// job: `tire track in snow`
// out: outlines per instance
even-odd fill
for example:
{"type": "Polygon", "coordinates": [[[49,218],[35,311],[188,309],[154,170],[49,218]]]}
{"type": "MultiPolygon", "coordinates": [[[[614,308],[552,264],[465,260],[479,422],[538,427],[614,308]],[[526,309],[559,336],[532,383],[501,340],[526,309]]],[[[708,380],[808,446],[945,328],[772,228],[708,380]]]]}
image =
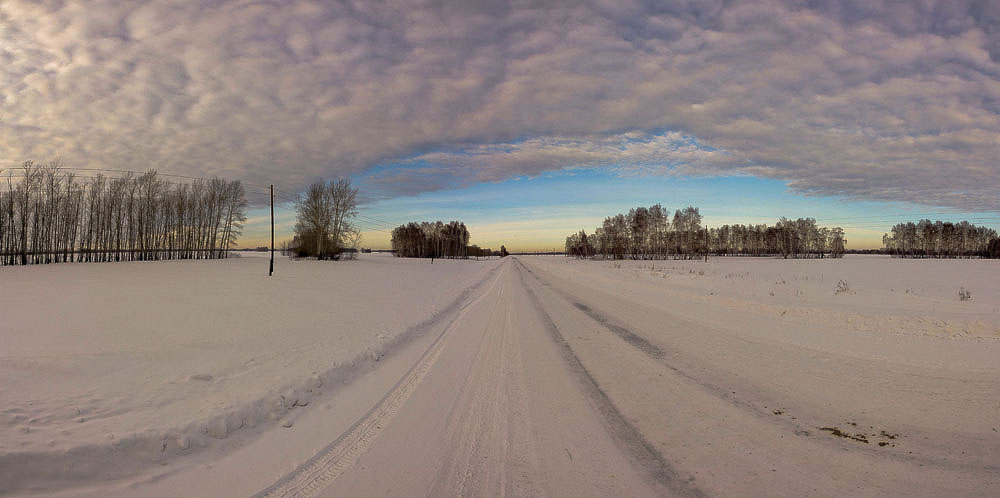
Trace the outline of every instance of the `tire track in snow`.
{"type": "MultiPolygon", "coordinates": [[[[536,479],[538,468],[527,462],[537,458],[537,448],[528,431],[531,425],[527,395],[523,386],[524,372],[514,330],[519,325],[513,315],[512,292],[505,292],[509,278],[494,296],[492,308],[486,321],[462,325],[472,338],[478,335],[474,354],[470,355],[470,369],[461,373],[464,377],[456,401],[442,417],[449,428],[439,438],[449,442],[445,460],[430,483],[426,497],[467,496],[504,496],[529,497],[546,495],[536,479]]],[[[410,496],[418,496],[423,494],[412,489],[410,496]]]]}
{"type": "MultiPolygon", "coordinates": [[[[574,352],[550,316],[545,310],[537,296],[524,279],[523,271],[532,272],[516,260],[518,273],[522,286],[534,305],[552,339],[556,343],[563,358],[580,382],[584,391],[596,404],[598,409],[614,436],[628,451],[655,482],[667,489],[677,496],[703,498],[707,496],[703,491],[693,485],[679,474],[656,447],[648,441],[638,429],[623,416],[574,352]]],[[[541,281],[532,274],[536,280],[541,281]]]]}
{"type": "MultiPolygon", "coordinates": [[[[316,496],[347,469],[368,449],[384,428],[394,417],[416,389],[439,357],[456,322],[465,314],[467,309],[485,299],[501,279],[498,273],[487,289],[480,296],[465,303],[451,316],[443,330],[405,375],[367,414],[352,425],[345,433],[299,467],[270,486],[255,494],[252,498],[307,498],[316,496]]],[[[448,312],[460,305],[461,299],[451,305],[436,321],[446,319],[448,312]]],[[[485,279],[470,290],[482,285],[485,279]]],[[[494,270],[489,275],[500,272],[494,270]]]]}
{"type": "MultiPolygon", "coordinates": [[[[578,301],[576,297],[542,279],[523,263],[517,261],[519,267],[525,271],[541,285],[551,290],[568,303],[633,347],[656,361],[666,368],[735,407],[751,413],[760,419],[792,431],[796,437],[800,437],[815,443],[839,445],[840,441],[833,438],[822,436],[815,431],[824,429],[795,422],[786,418],[775,417],[773,413],[754,404],[736,397],[732,391],[697,377],[675,364],[679,354],[665,350],[632,331],[613,322],[609,317],[578,301]]],[[[999,470],[995,465],[964,464],[945,459],[925,456],[882,451],[877,447],[870,447],[854,445],[852,451],[861,452],[880,458],[898,461],[920,466],[929,466],[945,470],[967,471],[995,473],[999,470]]]]}
{"type": "Polygon", "coordinates": [[[769,414],[751,403],[737,399],[727,390],[712,383],[706,382],[696,377],[669,361],[679,355],[667,351],[653,344],[643,337],[624,327],[612,322],[609,318],[585,304],[580,302],[573,296],[555,287],[543,280],[530,269],[522,264],[522,268],[526,271],[539,283],[555,292],[570,304],[606,329],[612,332],[627,343],[652,358],[671,371],[711,392],[720,398],[740,408],[752,410],[765,417],[769,414]]]}

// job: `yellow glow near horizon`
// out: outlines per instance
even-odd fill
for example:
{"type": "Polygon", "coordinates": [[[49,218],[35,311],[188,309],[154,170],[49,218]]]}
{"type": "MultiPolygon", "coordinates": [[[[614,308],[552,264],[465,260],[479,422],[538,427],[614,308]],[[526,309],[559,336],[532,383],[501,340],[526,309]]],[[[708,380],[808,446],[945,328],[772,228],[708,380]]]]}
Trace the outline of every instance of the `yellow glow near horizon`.
{"type": "MultiPolygon", "coordinates": [[[[499,249],[501,245],[514,252],[559,251],[563,249],[566,236],[584,229],[589,235],[599,223],[588,217],[578,218],[551,218],[500,222],[483,224],[467,224],[471,237],[470,243],[483,248],[499,249]]],[[[877,230],[857,228],[846,228],[847,249],[877,249],[882,247],[883,232],[877,230]]],[[[385,231],[362,231],[362,247],[380,250],[391,249],[391,234],[385,231]]],[[[255,233],[243,236],[238,243],[240,248],[250,248],[270,245],[270,235],[255,233]]],[[[290,235],[280,236],[276,234],[276,246],[280,247],[282,241],[291,239],[290,235]]]]}

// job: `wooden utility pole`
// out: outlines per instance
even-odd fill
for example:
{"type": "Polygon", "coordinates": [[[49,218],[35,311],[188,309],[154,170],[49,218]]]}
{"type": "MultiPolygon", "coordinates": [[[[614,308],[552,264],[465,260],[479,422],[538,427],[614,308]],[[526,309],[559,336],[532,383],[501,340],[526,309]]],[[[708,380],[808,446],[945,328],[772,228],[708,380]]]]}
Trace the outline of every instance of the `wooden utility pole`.
{"type": "Polygon", "coordinates": [[[270,187],[270,199],[271,221],[271,252],[269,272],[269,276],[273,276],[274,258],[274,194],[273,183],[270,187]]]}
{"type": "Polygon", "coordinates": [[[707,226],[706,225],[705,232],[705,262],[709,261],[708,260],[709,244],[709,230],[707,226]]]}

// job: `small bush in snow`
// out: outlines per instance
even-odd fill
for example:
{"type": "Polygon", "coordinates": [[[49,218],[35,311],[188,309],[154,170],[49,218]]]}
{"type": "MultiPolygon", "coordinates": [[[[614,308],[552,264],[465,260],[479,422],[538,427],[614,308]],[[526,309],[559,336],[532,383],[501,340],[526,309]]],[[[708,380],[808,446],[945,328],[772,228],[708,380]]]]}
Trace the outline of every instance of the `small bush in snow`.
{"type": "Polygon", "coordinates": [[[838,295],[847,293],[851,293],[851,290],[847,281],[842,279],[838,281],[837,286],[835,291],[835,295],[838,295]]]}
{"type": "Polygon", "coordinates": [[[959,291],[959,297],[960,301],[967,301],[971,300],[971,292],[963,287],[961,287],[959,291]]]}

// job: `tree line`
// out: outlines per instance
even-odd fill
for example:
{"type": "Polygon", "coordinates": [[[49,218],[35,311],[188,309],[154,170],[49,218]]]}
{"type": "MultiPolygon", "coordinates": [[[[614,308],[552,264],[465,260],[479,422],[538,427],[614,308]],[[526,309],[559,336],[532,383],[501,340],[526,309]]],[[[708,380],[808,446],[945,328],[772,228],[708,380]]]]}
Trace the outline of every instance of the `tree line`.
{"type": "Polygon", "coordinates": [[[446,224],[440,221],[435,222],[412,222],[399,226],[392,230],[391,239],[391,246],[396,257],[433,258],[466,258],[470,256],[476,257],[493,255],[493,250],[469,245],[470,235],[468,230],[463,222],[455,221],[446,224]]]}
{"type": "Polygon", "coordinates": [[[196,180],[189,184],[177,184],[160,179],[153,170],[137,176],[128,173],[118,179],[99,175],[82,179],[62,169],[58,160],[42,166],[29,160],[17,169],[19,181],[15,181],[14,171],[8,172],[6,189],[0,188],[0,265],[19,265],[66,262],[96,262],[176,259],[201,259],[224,258],[241,233],[247,204],[241,182],[218,179],[196,180]]]}
{"type": "Polygon", "coordinates": [[[911,222],[899,223],[892,227],[891,232],[884,234],[883,241],[886,252],[897,257],[922,258],[964,258],[979,257],[1000,258],[1000,239],[994,229],[975,225],[965,220],[957,223],[937,221],[933,222],[927,218],[915,223],[911,222]]]}
{"type": "Polygon", "coordinates": [[[673,216],[659,204],[653,206],[632,208],[628,213],[610,216],[589,236],[584,230],[566,237],[565,250],[567,255],[582,257],[601,257],[613,259],[693,259],[709,255],[728,256],[777,256],[797,258],[843,257],[846,241],[842,228],[818,227],[814,218],[801,218],[793,220],[782,217],[775,226],[759,225],[726,225],[716,228],[703,227],[699,209],[691,206],[674,212],[673,216]]]}

